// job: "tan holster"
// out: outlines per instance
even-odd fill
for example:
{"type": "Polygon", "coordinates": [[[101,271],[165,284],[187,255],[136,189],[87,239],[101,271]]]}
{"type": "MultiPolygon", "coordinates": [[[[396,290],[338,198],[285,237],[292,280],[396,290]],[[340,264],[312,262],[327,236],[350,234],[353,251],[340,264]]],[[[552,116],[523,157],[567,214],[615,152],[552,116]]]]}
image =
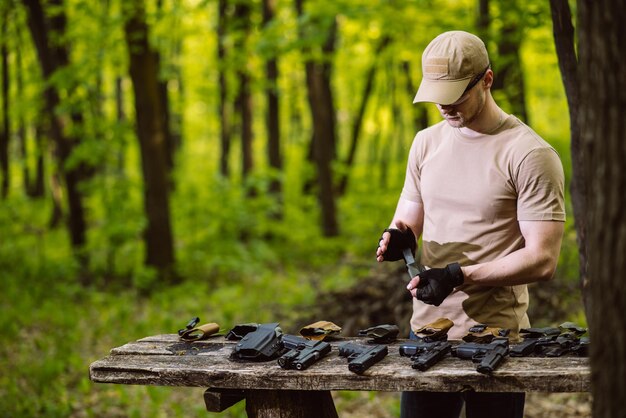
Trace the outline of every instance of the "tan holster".
{"type": "Polygon", "coordinates": [[[219,332],[219,325],[216,323],[209,323],[202,325],[186,331],[179,337],[185,341],[196,341],[206,339],[210,336],[215,334],[219,332]]]}

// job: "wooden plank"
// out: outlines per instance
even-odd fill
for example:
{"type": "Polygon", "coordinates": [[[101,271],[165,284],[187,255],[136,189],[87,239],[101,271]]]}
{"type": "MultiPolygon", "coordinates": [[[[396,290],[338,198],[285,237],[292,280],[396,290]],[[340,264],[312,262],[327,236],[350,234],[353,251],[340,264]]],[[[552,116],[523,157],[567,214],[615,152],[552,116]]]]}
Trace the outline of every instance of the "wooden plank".
{"type": "Polygon", "coordinates": [[[465,390],[489,391],[566,392],[584,392],[590,389],[590,377],[588,359],[573,357],[551,358],[509,358],[491,377],[477,373],[471,362],[448,357],[427,372],[420,372],[411,368],[409,360],[399,356],[397,347],[400,343],[390,344],[387,357],[360,376],[348,371],[346,360],[338,356],[336,348],[326,357],[305,371],[283,370],[274,362],[255,363],[235,361],[229,358],[231,348],[228,344],[212,342],[194,343],[198,348],[195,354],[182,350],[176,354],[167,349],[173,345],[171,341],[158,343],[144,342],[137,345],[128,344],[115,350],[116,354],[95,362],[89,367],[92,381],[106,383],[140,384],[175,386],[197,386],[239,389],[324,390],[374,390],[389,391],[422,390],[456,391],[465,390]]]}
{"type": "Polygon", "coordinates": [[[231,406],[245,399],[245,390],[226,389],[210,388],[204,392],[204,398],[207,411],[212,412],[222,412],[231,406]]]}
{"type": "Polygon", "coordinates": [[[222,339],[209,342],[205,341],[185,342],[177,339],[168,341],[148,340],[141,340],[134,342],[130,342],[122,346],[111,349],[110,353],[113,355],[128,355],[132,354],[143,355],[196,355],[200,354],[205,355],[228,356],[237,342],[222,339]]]}
{"type": "Polygon", "coordinates": [[[180,341],[179,335],[175,334],[159,334],[161,335],[150,336],[139,339],[138,342],[165,342],[174,343],[180,341]]]}

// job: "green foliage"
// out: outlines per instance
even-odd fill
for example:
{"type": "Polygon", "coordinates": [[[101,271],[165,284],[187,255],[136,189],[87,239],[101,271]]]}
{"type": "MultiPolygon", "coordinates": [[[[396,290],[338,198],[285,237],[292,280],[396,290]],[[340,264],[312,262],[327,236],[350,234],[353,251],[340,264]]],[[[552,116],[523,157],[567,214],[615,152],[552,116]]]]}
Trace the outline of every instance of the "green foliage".
{"type": "MultiPolygon", "coordinates": [[[[298,328],[298,313],[314,305],[320,292],[349,288],[368,276],[375,265],[374,252],[382,229],[388,225],[403,183],[406,157],[415,129],[408,81],[416,87],[420,77],[420,54],[429,39],[445,29],[474,29],[476,2],[435,0],[310,2],[299,20],[291,2],[278,2],[277,20],[261,29],[258,2],[253,2],[253,29],[246,52],[237,51],[222,68],[229,72],[229,99],[234,98],[237,86],[233,73],[247,57],[246,68],[253,77],[255,171],[247,179],[241,179],[239,145],[234,142],[229,159],[232,173],[227,179],[218,174],[220,128],[217,111],[216,2],[163,2],[161,11],[152,2],[147,6],[153,46],[163,55],[162,80],[167,80],[173,110],[180,116],[182,144],[176,155],[170,206],[179,284],[165,287],[153,270],[145,266],[142,234],[145,224],[140,152],[133,130],[132,91],[126,75],[127,55],[123,41],[121,3],[72,0],[66,2],[71,66],[55,74],[50,84],[65,88],[58,114],[79,143],[67,166],[86,163],[95,173],[83,186],[88,226],[86,252],[90,261],[85,272],[73,257],[65,226],[51,227],[52,203],[49,194],[43,199],[28,199],[22,189],[21,154],[16,143],[11,150],[12,189],[0,206],[0,308],[0,412],[9,416],[204,416],[201,389],[184,389],[95,385],[87,379],[88,364],[106,355],[110,348],[147,335],[174,332],[192,316],[220,323],[225,330],[235,323],[277,321],[290,333],[298,328]],[[373,97],[367,107],[356,162],[349,168],[335,162],[336,174],[350,173],[349,192],[337,202],[342,235],[332,239],[323,238],[319,226],[320,212],[315,192],[302,192],[315,170],[306,159],[311,130],[301,47],[316,44],[335,18],[339,28],[332,76],[339,135],[339,161],[344,160],[366,73],[373,63],[378,64],[373,97]],[[281,75],[276,86],[280,97],[284,168],[280,173],[267,168],[263,57],[278,57],[281,75]],[[393,40],[384,52],[374,57],[377,43],[388,34],[393,40]],[[271,180],[279,180],[284,194],[278,200],[270,191],[271,180]],[[90,288],[79,285],[79,277],[86,272],[94,282],[90,288]],[[116,78],[121,78],[121,108],[117,108],[116,78]],[[80,110],[84,122],[71,121],[70,115],[80,110]],[[400,67],[405,62],[410,64],[410,81],[400,67]],[[305,29],[304,41],[297,31],[300,27],[305,29]]],[[[531,126],[560,152],[569,183],[571,172],[567,110],[545,7],[533,0],[522,7],[528,12],[522,52],[531,126]]],[[[584,323],[577,287],[578,258],[568,193],[568,220],[553,295],[572,321],[584,323]]],[[[29,127],[27,142],[32,149],[34,125],[41,116],[43,86],[33,46],[22,49],[25,88],[19,97],[12,91],[12,127],[22,118],[29,127]]],[[[379,394],[337,393],[337,407],[349,411],[355,404],[385,399],[383,408],[397,416],[397,399],[379,394]]],[[[51,151],[45,148],[47,179],[57,169],[51,151]]],[[[25,16],[20,6],[15,21],[26,34],[25,16]]],[[[219,416],[244,416],[240,405],[219,416]]],[[[29,166],[34,166],[34,155],[27,156],[29,166]]],[[[236,41],[231,36],[225,44],[232,47],[236,41]]],[[[430,108],[431,121],[439,116],[430,108]]]]}

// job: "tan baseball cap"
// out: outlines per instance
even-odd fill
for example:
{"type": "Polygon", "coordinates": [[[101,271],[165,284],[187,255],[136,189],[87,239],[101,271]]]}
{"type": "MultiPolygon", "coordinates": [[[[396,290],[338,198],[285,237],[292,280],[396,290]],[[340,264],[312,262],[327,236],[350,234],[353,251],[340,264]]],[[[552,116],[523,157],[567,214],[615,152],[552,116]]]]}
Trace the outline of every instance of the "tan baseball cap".
{"type": "Polygon", "coordinates": [[[439,104],[451,104],[458,100],[474,77],[485,72],[489,65],[489,57],[483,41],[475,35],[462,31],[450,31],[439,35],[429,43],[422,56],[422,69],[423,77],[413,103],[422,102],[431,102],[439,104]]]}

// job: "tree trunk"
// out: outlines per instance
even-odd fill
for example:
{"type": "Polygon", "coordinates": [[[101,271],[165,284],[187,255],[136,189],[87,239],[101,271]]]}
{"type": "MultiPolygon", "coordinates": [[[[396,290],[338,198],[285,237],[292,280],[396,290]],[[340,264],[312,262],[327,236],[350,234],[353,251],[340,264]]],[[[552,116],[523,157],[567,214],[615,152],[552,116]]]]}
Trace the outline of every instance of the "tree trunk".
{"type": "Polygon", "coordinates": [[[144,237],[146,246],[146,265],[156,268],[162,278],[172,279],[174,260],[173,239],[170,224],[167,149],[165,125],[164,126],[165,114],[160,96],[158,77],[159,72],[157,59],[149,44],[148,31],[143,0],[123,1],[123,10],[127,20],[125,24],[125,34],[129,52],[130,72],[135,97],[136,129],[140,147],[142,170],[144,181],[144,208],[147,219],[147,224],[144,237]]]}
{"type": "Polygon", "coordinates": [[[50,181],[49,185],[51,194],[52,202],[52,212],[48,223],[50,228],[55,228],[59,226],[63,219],[63,206],[62,208],[63,193],[61,183],[61,175],[57,169],[50,175],[50,181]]]}
{"type": "MultiPolygon", "coordinates": [[[[165,135],[166,160],[168,169],[168,184],[171,191],[174,188],[174,184],[171,180],[171,174],[174,168],[175,154],[177,149],[171,129],[171,110],[168,89],[168,80],[164,79],[157,73],[158,79],[159,99],[161,102],[161,107],[164,118],[163,121],[163,128],[165,135]]],[[[157,0],[156,5],[159,16],[160,18],[163,14],[163,4],[162,0],[157,0]]],[[[158,51],[154,51],[157,68],[161,68],[161,55],[158,51]]]]}
{"type": "MultiPolygon", "coordinates": [[[[164,116],[163,125],[163,129],[166,136],[165,140],[166,160],[168,170],[168,174],[171,174],[174,168],[176,145],[170,129],[171,114],[170,103],[168,92],[168,81],[159,79],[158,82],[159,94],[159,98],[161,101],[161,108],[164,116]]],[[[157,62],[157,66],[160,66],[160,60],[161,62],[160,54],[155,53],[155,57],[157,62]]],[[[174,185],[171,181],[169,183],[170,189],[173,189],[174,185]]]]}
{"type": "MultiPolygon", "coordinates": [[[[272,56],[266,60],[266,74],[268,86],[266,89],[267,105],[267,116],[268,154],[269,166],[273,169],[272,178],[270,183],[269,190],[278,204],[278,209],[274,212],[272,217],[278,219],[282,218],[282,209],[281,182],[278,176],[282,171],[282,163],[280,137],[280,121],[278,93],[278,69],[276,57],[272,56]]],[[[276,0],[263,0],[263,20],[264,26],[269,25],[274,19],[276,7],[276,0]]]]}
{"type": "Polygon", "coordinates": [[[116,76],[114,84],[115,84],[115,101],[116,117],[116,121],[120,123],[126,121],[126,113],[124,107],[124,99],[123,80],[121,76],[116,76]]]}
{"type": "Polygon", "coordinates": [[[227,8],[228,4],[228,0],[219,0],[218,5],[217,44],[218,60],[219,97],[220,96],[219,104],[220,126],[221,130],[220,135],[221,152],[220,157],[220,172],[224,177],[228,177],[230,171],[229,160],[231,137],[231,113],[230,102],[228,99],[228,89],[226,63],[226,39],[228,20],[227,8]]]}
{"type": "MultiPolygon", "coordinates": [[[[23,117],[20,115],[18,123],[17,137],[19,141],[20,149],[22,160],[23,186],[26,195],[33,198],[40,198],[44,196],[45,192],[45,165],[46,145],[45,134],[46,130],[43,125],[43,121],[46,117],[41,117],[34,127],[34,144],[35,148],[33,153],[35,162],[34,177],[31,174],[31,169],[29,163],[30,158],[27,143],[27,129],[23,117]]],[[[56,202],[53,204],[58,207],[52,210],[59,210],[59,217],[58,222],[62,221],[62,212],[60,209],[60,200],[58,206],[56,202]]],[[[21,77],[18,72],[18,85],[21,77]]],[[[22,90],[18,87],[18,94],[22,90]]]]}
{"type": "MultiPolygon", "coordinates": [[[[428,113],[427,108],[425,103],[418,103],[413,105],[413,118],[416,131],[424,129],[428,127],[428,113]]],[[[417,88],[415,86],[412,81],[411,72],[411,67],[409,61],[404,60],[401,65],[405,78],[407,91],[409,96],[412,101],[417,92],[417,88]]],[[[403,150],[402,155],[406,156],[405,150],[403,150]]]]}
{"type": "Polygon", "coordinates": [[[502,27],[498,41],[498,63],[497,68],[494,68],[495,77],[493,87],[494,90],[502,90],[507,98],[512,113],[528,124],[529,120],[526,108],[525,88],[520,51],[524,28],[520,21],[520,16],[522,13],[518,0],[513,1],[507,0],[501,0],[500,5],[501,22],[502,27]]]}
{"type": "MultiPolygon", "coordinates": [[[[33,198],[40,198],[44,196],[45,190],[45,169],[46,141],[43,139],[47,131],[44,124],[50,119],[41,115],[35,123],[34,130],[34,144],[35,148],[33,152],[35,163],[34,175],[32,174],[29,162],[32,158],[27,145],[28,141],[27,127],[24,119],[24,115],[20,112],[17,117],[17,138],[22,161],[23,189],[26,195],[33,198]]],[[[20,28],[16,26],[15,31],[16,46],[15,50],[16,84],[16,93],[18,97],[24,97],[25,91],[24,86],[23,71],[27,71],[23,68],[22,59],[22,50],[24,46],[21,34],[20,28]]],[[[37,106],[38,112],[42,112],[41,106],[37,106]]],[[[58,212],[61,217],[63,212],[58,212]]],[[[55,204],[59,209],[61,207],[55,204]]]]}
{"type": "MultiPolygon", "coordinates": [[[[27,196],[31,196],[30,192],[31,176],[28,162],[29,158],[27,142],[26,126],[23,113],[19,112],[17,116],[17,127],[16,131],[19,151],[20,150],[22,165],[22,183],[24,192],[27,196]]],[[[16,28],[15,39],[16,46],[15,49],[15,65],[16,69],[15,73],[16,87],[16,95],[19,97],[23,97],[24,93],[24,85],[22,71],[23,71],[22,58],[22,52],[23,44],[19,28],[16,28]]]]}
{"type": "MultiPolygon", "coordinates": [[[[45,192],[44,184],[45,180],[44,175],[46,146],[43,135],[44,130],[44,122],[47,118],[41,116],[34,125],[35,147],[34,151],[35,169],[33,176],[31,170],[29,163],[31,159],[27,145],[28,139],[27,128],[24,117],[23,112],[19,112],[17,116],[17,127],[16,132],[22,163],[23,189],[26,195],[30,197],[37,198],[43,197],[45,192]]],[[[15,26],[15,77],[16,93],[17,97],[24,97],[25,94],[23,72],[27,70],[22,65],[22,51],[25,45],[22,38],[21,27],[15,26]]],[[[41,112],[40,106],[37,106],[37,110],[41,112]]]]}
{"type": "Polygon", "coordinates": [[[384,36],[380,41],[376,48],[373,61],[367,73],[366,79],[358,110],[356,115],[353,121],[351,133],[351,140],[348,154],[343,167],[344,172],[339,183],[337,190],[338,196],[343,196],[347,189],[349,178],[350,170],[354,162],[358,145],[359,138],[367,104],[371,95],[378,62],[377,57],[379,57],[392,40],[389,36],[384,36]]]}
{"type": "MultiPolygon", "coordinates": [[[[326,63],[315,61],[310,57],[306,58],[305,64],[308,98],[312,115],[313,133],[313,156],[317,170],[318,186],[318,199],[322,215],[321,224],[324,236],[337,236],[339,232],[336,210],[335,193],[334,194],[332,163],[336,155],[336,128],[335,111],[330,82],[331,70],[330,57],[333,52],[336,34],[336,22],[333,17],[325,43],[322,48],[326,63]]],[[[299,17],[303,15],[303,0],[296,0],[296,6],[299,17]]]]}
{"type": "MultiPolygon", "coordinates": [[[[236,103],[239,115],[241,119],[241,138],[242,160],[242,179],[245,180],[254,168],[253,148],[252,113],[252,97],[250,89],[250,76],[248,68],[247,49],[247,41],[249,36],[251,23],[251,11],[249,2],[247,0],[236,3],[234,13],[235,17],[234,25],[235,35],[237,40],[236,47],[241,60],[238,64],[237,76],[239,83],[239,87],[236,103]]],[[[254,190],[250,189],[249,193],[254,194],[254,190]]]]}
{"type": "Polygon", "coordinates": [[[334,123],[334,116],[330,113],[328,105],[328,97],[321,94],[324,90],[323,85],[327,81],[319,64],[308,62],[306,68],[307,86],[314,127],[313,148],[318,180],[318,198],[322,213],[322,229],[325,236],[338,236],[339,230],[336,215],[336,206],[333,187],[333,176],[332,172],[333,150],[332,144],[335,136],[334,123]]]}
{"type": "Polygon", "coordinates": [[[250,89],[250,77],[246,70],[239,71],[239,94],[236,101],[241,121],[241,136],[242,158],[242,177],[245,181],[254,168],[253,147],[252,114],[252,97],[250,89]]]}
{"type": "Polygon", "coordinates": [[[2,28],[0,52],[2,69],[2,132],[0,135],[0,166],[2,173],[2,182],[0,188],[0,194],[2,198],[6,198],[9,192],[10,184],[9,153],[10,132],[9,111],[9,93],[10,89],[9,82],[8,53],[8,17],[9,9],[5,7],[2,11],[2,28]]]}
{"type": "Polygon", "coordinates": [[[626,101],[626,60],[623,52],[626,48],[626,3],[603,0],[582,0],[578,2],[580,71],[580,109],[578,114],[581,131],[581,142],[584,154],[584,169],[587,190],[594,192],[594,199],[587,199],[587,224],[589,288],[592,302],[590,311],[591,355],[593,410],[593,417],[614,417],[623,416],[626,409],[626,379],[626,329],[622,320],[626,304],[626,287],[622,283],[626,270],[626,174],[624,170],[626,155],[623,132],[624,126],[623,108],[626,101]]]}
{"type": "MultiPolygon", "coordinates": [[[[48,16],[44,11],[39,0],[22,0],[28,11],[28,24],[37,52],[46,86],[44,93],[46,112],[50,118],[50,133],[56,147],[56,154],[58,158],[58,165],[64,178],[66,188],[69,214],[68,227],[74,254],[82,267],[86,267],[88,262],[83,248],[86,241],[86,229],[85,212],[82,200],[83,196],[79,187],[81,182],[89,176],[84,163],[72,168],[65,168],[65,164],[79,141],[75,138],[67,136],[64,131],[64,127],[67,123],[66,116],[58,114],[56,110],[60,102],[59,93],[49,82],[50,77],[58,70],[68,65],[69,61],[68,47],[62,43],[65,37],[66,17],[63,9],[61,0],[51,0],[46,3],[55,11],[48,16]]],[[[79,122],[83,117],[79,114],[73,113],[72,119],[79,122]]],[[[88,278],[83,274],[83,280],[88,278]]]]}
{"type": "MultiPolygon", "coordinates": [[[[46,145],[47,141],[44,135],[44,129],[41,127],[35,127],[35,156],[36,154],[35,176],[33,181],[28,183],[27,188],[27,192],[30,197],[37,197],[35,198],[43,197],[45,192],[45,165],[46,145]]],[[[22,131],[20,134],[24,141],[26,140],[25,127],[19,127],[22,131]]]]}
{"type": "Polygon", "coordinates": [[[335,46],[337,35],[337,23],[336,16],[326,18],[332,22],[328,25],[328,32],[325,41],[322,46],[322,52],[323,60],[320,62],[313,62],[317,68],[314,72],[318,81],[317,85],[320,90],[320,98],[322,101],[318,103],[321,107],[318,110],[325,114],[324,119],[329,122],[328,128],[324,136],[327,150],[326,152],[330,158],[329,161],[334,161],[337,157],[336,113],[332,85],[332,74],[333,68],[332,61],[332,57],[335,51],[335,46]]]}
{"type": "Polygon", "coordinates": [[[490,34],[489,27],[490,29],[491,19],[489,5],[489,0],[478,0],[478,4],[477,25],[478,35],[488,47],[489,42],[490,38],[490,34]]]}
{"type": "Polygon", "coordinates": [[[578,122],[579,98],[578,71],[578,62],[576,56],[574,30],[570,8],[567,0],[550,0],[554,39],[562,78],[568,102],[570,121],[570,149],[572,161],[572,176],[570,189],[579,254],[579,280],[584,303],[588,315],[589,312],[589,299],[587,289],[587,252],[586,225],[585,221],[587,194],[585,187],[584,161],[586,157],[580,140],[580,127],[578,122]]]}

